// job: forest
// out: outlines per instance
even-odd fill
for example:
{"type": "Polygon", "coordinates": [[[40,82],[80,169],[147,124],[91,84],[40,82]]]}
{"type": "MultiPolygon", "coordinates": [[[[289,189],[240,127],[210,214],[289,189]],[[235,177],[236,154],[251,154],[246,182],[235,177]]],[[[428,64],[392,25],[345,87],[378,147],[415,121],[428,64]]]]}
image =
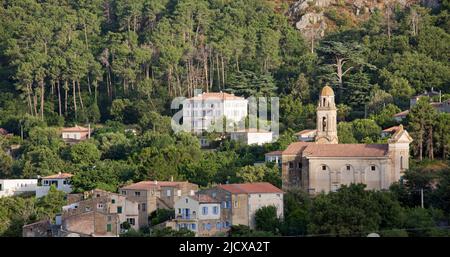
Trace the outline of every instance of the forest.
{"type": "MultiPolygon", "coordinates": [[[[125,184],[142,180],[187,180],[205,187],[220,183],[268,181],[277,186],[281,185],[280,170],[274,165],[253,166],[255,162],[263,162],[265,152],[284,149],[295,140],[294,132],[315,127],[315,109],[319,91],[326,83],[335,89],[338,106],[338,134],[341,143],[385,143],[386,139],[380,136],[381,130],[399,123],[392,116],[409,108],[409,97],[431,90],[441,92],[441,99],[424,99],[412,109],[403,124],[413,138],[411,174],[420,185],[397,185],[391,196],[395,206],[416,218],[425,217],[427,223],[448,221],[450,196],[448,188],[450,145],[450,114],[437,112],[428,100],[450,101],[450,2],[446,0],[433,9],[418,5],[374,11],[369,18],[356,24],[335,12],[325,12],[336,25],[311,50],[311,41],[294,27],[288,14],[289,4],[265,0],[2,0],[0,6],[0,127],[15,135],[9,138],[0,136],[0,178],[32,178],[54,174],[60,171],[74,173],[73,184],[77,192],[99,188],[114,192],[125,184]],[[212,149],[202,149],[196,137],[187,133],[173,134],[170,124],[172,112],[169,105],[174,97],[192,97],[195,89],[211,92],[225,91],[244,96],[276,96],[280,98],[280,137],[277,142],[260,146],[247,146],[226,140],[212,149]],[[91,139],[75,145],[66,145],[60,137],[59,127],[76,125],[92,125],[94,132],[91,139]],[[426,213],[416,213],[417,189],[426,186],[430,192],[426,213]],[[13,144],[21,146],[12,156],[7,152],[13,144]],[[430,186],[437,180],[442,182],[437,189],[430,186]],[[136,136],[129,129],[137,130],[136,136]]],[[[324,196],[309,204],[298,204],[308,200],[297,191],[285,199],[292,203],[290,226],[299,230],[289,231],[282,224],[274,234],[341,233],[351,234],[352,228],[321,230],[316,226],[326,220],[308,220],[320,217],[302,215],[326,210],[347,194],[365,195],[357,188],[350,188],[339,196],[324,196]]],[[[54,212],[38,206],[45,204],[35,199],[0,199],[0,235],[18,234],[17,227],[9,226],[17,219],[21,225],[54,212]],[[27,212],[16,212],[2,201],[32,201],[20,205],[37,207],[27,212]]],[[[396,226],[369,222],[373,228],[391,228],[396,226]]],[[[52,206],[61,204],[62,199],[58,198],[52,206]]],[[[405,219],[400,227],[408,227],[405,219]]]]}

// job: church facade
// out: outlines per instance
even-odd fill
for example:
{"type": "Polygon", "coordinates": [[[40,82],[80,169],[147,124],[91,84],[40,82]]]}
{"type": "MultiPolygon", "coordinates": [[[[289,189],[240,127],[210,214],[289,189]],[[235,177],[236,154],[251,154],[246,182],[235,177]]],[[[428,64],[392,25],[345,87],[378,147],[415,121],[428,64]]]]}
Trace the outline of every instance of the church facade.
{"type": "Polygon", "coordinates": [[[312,194],[335,191],[342,185],[348,185],[352,183],[366,183],[367,189],[380,190],[388,189],[392,183],[399,181],[404,172],[409,166],[409,146],[412,140],[407,131],[400,125],[398,130],[392,135],[387,144],[339,144],[337,130],[337,109],[335,103],[335,96],[331,87],[325,86],[321,91],[317,111],[317,128],[315,132],[314,142],[296,142],[291,144],[281,153],[282,165],[282,182],[283,190],[296,189],[301,189],[312,194]]]}

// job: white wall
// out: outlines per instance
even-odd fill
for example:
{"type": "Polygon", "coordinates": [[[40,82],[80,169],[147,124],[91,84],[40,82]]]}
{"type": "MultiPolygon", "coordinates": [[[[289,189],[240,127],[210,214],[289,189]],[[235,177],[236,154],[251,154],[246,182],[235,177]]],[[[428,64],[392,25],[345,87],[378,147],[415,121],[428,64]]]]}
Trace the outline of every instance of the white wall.
{"type": "Polygon", "coordinates": [[[198,213],[199,213],[198,217],[200,220],[215,219],[219,219],[220,217],[220,204],[218,203],[201,203],[199,206],[199,208],[198,213]],[[217,209],[217,214],[214,214],[213,212],[213,208],[216,207],[217,209]],[[203,208],[207,208],[207,214],[203,214],[203,208]]]}
{"type": "Polygon", "coordinates": [[[6,196],[10,196],[20,194],[26,192],[35,192],[37,187],[37,179],[2,179],[4,180],[0,180],[1,189],[0,193],[0,197],[6,196]]]}
{"type": "Polygon", "coordinates": [[[70,184],[70,180],[68,179],[43,179],[41,183],[42,183],[42,186],[38,186],[36,190],[36,197],[41,197],[46,196],[50,188],[52,180],[53,181],[58,181],[58,185],[56,189],[62,191],[66,193],[70,193],[72,192],[72,188],[70,184]],[[47,183],[49,184],[45,184],[45,181],[49,182],[47,183]],[[63,184],[65,180],[67,184],[63,184]]]}
{"type": "Polygon", "coordinates": [[[255,227],[255,214],[257,210],[265,206],[275,206],[277,209],[277,216],[281,218],[283,217],[283,194],[281,193],[263,193],[259,194],[249,194],[248,203],[248,213],[249,217],[250,227],[253,228],[255,227]]]}

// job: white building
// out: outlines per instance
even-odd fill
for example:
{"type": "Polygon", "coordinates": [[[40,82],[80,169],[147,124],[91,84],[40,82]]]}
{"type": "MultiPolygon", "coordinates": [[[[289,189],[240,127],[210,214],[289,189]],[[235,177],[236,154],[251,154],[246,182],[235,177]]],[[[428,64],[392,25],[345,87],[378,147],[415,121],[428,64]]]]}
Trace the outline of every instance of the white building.
{"type": "Polygon", "coordinates": [[[295,136],[296,136],[298,141],[306,142],[310,142],[314,141],[317,133],[317,130],[315,129],[307,129],[296,133],[295,136]]]}
{"type": "Polygon", "coordinates": [[[36,180],[38,179],[4,179],[0,180],[0,197],[11,196],[18,195],[23,193],[30,192],[34,193],[36,190],[38,181],[36,180]]]}
{"type": "Polygon", "coordinates": [[[282,151],[271,151],[273,152],[266,153],[265,156],[265,162],[273,162],[277,164],[281,165],[282,161],[281,156],[282,158],[282,151]]]}
{"type": "Polygon", "coordinates": [[[244,130],[234,131],[230,132],[230,136],[231,140],[239,141],[243,142],[247,145],[253,145],[251,144],[261,145],[273,142],[273,133],[269,131],[263,130],[251,129],[248,129],[244,130]]]}
{"type": "Polygon", "coordinates": [[[62,191],[66,193],[71,193],[72,191],[71,183],[71,178],[73,175],[69,173],[59,173],[54,175],[43,177],[41,181],[41,185],[37,187],[36,192],[36,196],[37,198],[45,196],[48,192],[52,184],[53,185],[57,188],[55,189],[62,191]]]}
{"type": "Polygon", "coordinates": [[[67,142],[71,142],[76,143],[76,142],[85,140],[90,138],[91,132],[90,126],[86,128],[81,126],[75,125],[77,126],[64,128],[61,130],[62,138],[67,142]]]}
{"type": "MultiPolygon", "coordinates": [[[[206,131],[216,124],[223,124],[223,117],[226,117],[227,123],[231,124],[241,122],[247,115],[247,110],[248,102],[245,98],[226,93],[221,92],[219,93],[204,93],[188,99],[183,102],[183,127],[188,130],[194,132],[201,132],[206,131]]],[[[223,129],[223,126],[219,127],[223,129]]]]}
{"type": "Polygon", "coordinates": [[[174,205],[175,215],[176,229],[186,228],[196,233],[196,235],[205,236],[212,235],[225,229],[220,221],[221,211],[220,201],[216,200],[209,196],[204,194],[198,194],[194,196],[185,196],[179,199],[174,205]],[[216,225],[220,223],[220,226],[216,225]]]}

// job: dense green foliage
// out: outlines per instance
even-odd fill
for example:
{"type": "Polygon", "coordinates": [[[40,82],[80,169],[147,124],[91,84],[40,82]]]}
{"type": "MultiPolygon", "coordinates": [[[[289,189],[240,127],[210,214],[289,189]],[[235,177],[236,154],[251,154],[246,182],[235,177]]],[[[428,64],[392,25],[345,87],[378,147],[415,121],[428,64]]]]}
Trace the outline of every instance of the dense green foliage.
{"type": "MultiPolygon", "coordinates": [[[[311,53],[308,42],[290,22],[288,17],[269,0],[131,0],[66,0],[60,1],[15,0],[3,1],[0,7],[0,127],[14,134],[12,138],[0,137],[0,178],[33,178],[63,171],[73,173],[73,185],[77,192],[98,188],[114,192],[119,187],[131,182],[147,179],[166,180],[188,180],[203,187],[218,183],[267,181],[280,187],[279,169],[271,165],[253,166],[255,162],[263,162],[265,152],[283,149],[295,139],[294,132],[315,127],[315,106],[319,90],[329,83],[337,93],[339,141],[343,143],[380,143],[386,141],[379,136],[382,129],[399,124],[392,117],[395,113],[409,108],[409,97],[432,88],[442,91],[443,100],[449,99],[450,89],[449,41],[450,37],[448,3],[434,10],[415,5],[405,8],[394,8],[389,18],[382,10],[375,10],[369,19],[357,25],[332,8],[324,14],[337,24],[338,30],[328,32],[311,53]],[[280,96],[280,138],[276,143],[259,146],[245,146],[225,139],[215,150],[201,149],[197,138],[189,134],[173,134],[170,124],[172,113],[170,103],[175,96],[193,96],[195,88],[205,91],[227,91],[246,96],[280,96]],[[80,144],[66,145],[58,133],[57,127],[89,123],[95,129],[92,138],[80,144]],[[11,146],[21,144],[19,149],[10,152],[11,146]]],[[[395,225],[383,224],[379,205],[371,206],[369,198],[397,209],[397,203],[383,193],[361,193],[359,188],[344,189],[340,192],[310,200],[297,192],[287,195],[285,221],[278,226],[283,234],[329,233],[351,235],[392,228],[403,229],[415,220],[424,219],[423,224],[428,224],[427,215],[437,215],[416,209],[406,203],[410,197],[402,186],[398,188],[398,200],[412,210],[404,210],[405,220],[395,225]],[[344,209],[345,197],[361,197],[355,204],[363,210],[344,209]],[[327,215],[335,215],[334,211],[342,212],[342,226],[338,227],[327,215]],[[349,216],[356,217],[350,223],[349,216]]],[[[413,154],[420,159],[448,159],[450,152],[449,115],[437,112],[424,98],[410,112],[404,125],[414,138],[413,154]]],[[[37,203],[31,198],[8,198],[1,201],[17,201],[17,209],[0,206],[5,214],[0,214],[2,235],[17,234],[17,228],[8,228],[11,219],[19,219],[22,224],[53,213],[56,209],[49,203],[37,203]],[[33,209],[36,204],[43,204],[45,211],[37,212],[33,209]]],[[[435,190],[441,193],[435,207],[443,210],[448,215],[448,179],[443,179],[435,190]]],[[[240,227],[232,231],[236,235],[260,233],[240,227]]],[[[161,234],[174,235],[170,230],[161,234]]]]}

